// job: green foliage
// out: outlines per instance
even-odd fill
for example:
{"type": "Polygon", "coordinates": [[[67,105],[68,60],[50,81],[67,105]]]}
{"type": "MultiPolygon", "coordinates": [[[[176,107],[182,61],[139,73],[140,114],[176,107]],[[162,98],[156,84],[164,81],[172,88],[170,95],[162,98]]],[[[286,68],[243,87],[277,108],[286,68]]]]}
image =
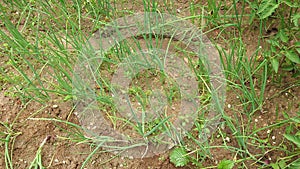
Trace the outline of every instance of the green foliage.
{"type": "Polygon", "coordinates": [[[291,128],[288,132],[287,131],[285,135],[284,133],[284,137],[288,140],[296,145],[297,145],[298,149],[300,149],[300,130],[298,129],[296,128],[298,127],[292,127],[295,126],[299,126],[300,124],[300,118],[294,117],[296,118],[291,118],[292,122],[290,126],[292,126],[289,128],[291,128]],[[297,130],[296,134],[291,134],[292,131],[296,130],[297,130]]]}
{"type": "Polygon", "coordinates": [[[287,166],[286,168],[291,169],[299,169],[300,167],[300,159],[298,159],[294,161],[288,165],[287,166]]]}
{"type": "Polygon", "coordinates": [[[271,163],[270,166],[274,169],[281,169],[286,168],[286,164],[287,165],[285,160],[280,160],[279,162],[275,163],[271,163]]]}
{"type": "Polygon", "coordinates": [[[300,2],[297,0],[279,0],[280,3],[283,3],[290,7],[296,8],[300,7],[300,2]]]}
{"type": "Polygon", "coordinates": [[[279,6],[279,3],[274,0],[262,0],[260,4],[259,5],[257,12],[257,16],[258,15],[260,19],[264,19],[267,18],[272,15],[279,6]]]}
{"type": "Polygon", "coordinates": [[[299,159],[292,161],[293,157],[299,156],[300,154],[300,132],[298,128],[298,127],[300,123],[299,112],[297,117],[290,117],[287,113],[283,112],[283,116],[290,122],[290,124],[286,129],[286,133],[285,131],[284,137],[289,141],[297,146],[292,151],[293,153],[289,156],[284,157],[286,158],[278,159],[277,162],[272,163],[269,165],[273,168],[271,169],[286,169],[284,168],[293,169],[298,169],[300,166],[300,159],[299,159]],[[295,133],[296,131],[296,135],[291,133],[295,133]]]}
{"type": "Polygon", "coordinates": [[[300,136],[298,135],[285,134],[284,137],[295,144],[300,148],[300,136]]]}
{"type": "MultiPolygon", "coordinates": [[[[91,31],[105,24],[105,22],[117,12],[121,15],[122,10],[114,9],[110,0],[94,1],[85,1],[81,4],[74,1],[67,3],[62,0],[58,3],[38,1],[31,1],[26,5],[26,1],[10,0],[10,2],[22,16],[16,22],[26,20],[21,31],[17,30],[19,25],[7,18],[6,14],[0,15],[5,29],[0,30],[0,39],[3,43],[3,54],[9,54],[9,63],[17,70],[15,75],[5,72],[0,67],[0,83],[10,82],[19,84],[22,94],[41,101],[50,92],[59,94],[66,100],[76,100],[72,93],[71,77],[72,65],[75,61],[71,58],[78,56],[76,52],[80,51],[80,45],[87,33],[82,31],[84,26],[92,26],[91,31]],[[51,75],[56,81],[47,81],[44,75],[48,69],[55,71],[51,75]],[[26,30],[31,30],[32,34],[26,34],[26,30]],[[68,50],[68,45],[72,46],[73,51],[68,50]],[[30,13],[39,13],[31,17],[30,13]],[[89,25],[87,21],[92,21],[93,25],[89,25]]],[[[264,103],[264,93],[268,72],[268,62],[276,73],[281,69],[289,71],[299,71],[300,55],[299,26],[300,15],[298,12],[299,0],[270,0],[246,1],[252,9],[250,19],[251,26],[256,26],[254,20],[259,21],[260,33],[264,28],[269,28],[269,22],[275,21],[281,25],[277,35],[269,38],[267,42],[269,46],[264,49],[265,60],[256,67],[254,62],[248,61],[245,56],[247,47],[243,41],[244,36],[243,32],[246,9],[249,8],[241,1],[234,1],[230,4],[222,1],[209,0],[206,6],[195,2],[191,2],[190,12],[195,23],[204,27],[208,33],[214,33],[214,29],[218,31],[216,39],[218,44],[218,38],[222,38],[229,45],[222,50],[225,54],[224,59],[225,71],[228,77],[228,81],[235,90],[244,108],[241,112],[251,118],[251,114],[257,112],[264,103]],[[196,23],[205,19],[205,24],[196,23]],[[257,89],[261,90],[259,95],[257,89]],[[246,6],[238,6],[241,4],[246,6]]],[[[235,134],[231,139],[236,141],[238,145],[234,148],[227,145],[218,145],[218,147],[228,150],[242,158],[235,161],[223,159],[216,168],[223,169],[231,169],[235,165],[239,165],[250,158],[259,161],[260,156],[265,154],[252,154],[248,150],[248,140],[251,129],[239,124],[239,117],[228,117],[223,114],[224,124],[235,134]]],[[[201,160],[209,158],[210,149],[215,148],[207,143],[203,143],[197,140],[202,137],[201,132],[204,128],[204,124],[199,121],[193,131],[197,135],[195,139],[190,132],[188,140],[197,144],[197,148],[178,147],[170,152],[170,161],[177,167],[187,166],[188,164],[201,166],[201,160]]],[[[300,133],[293,135],[296,127],[288,127],[285,137],[287,141],[298,146],[294,146],[296,151],[291,153],[286,150],[287,157],[269,165],[275,169],[284,168],[299,168],[300,160],[292,161],[293,156],[299,149],[300,141],[300,133]]],[[[161,131],[167,130],[164,124],[170,117],[160,119],[157,119],[146,124],[140,124],[136,127],[145,138],[151,135],[155,135],[161,131]]],[[[13,159],[9,144],[16,134],[12,133],[0,132],[0,140],[5,146],[5,162],[12,166],[13,159]]],[[[151,95],[152,90],[144,91],[144,89],[133,86],[129,91],[144,107],[147,103],[147,98],[151,95]]],[[[144,11],[161,12],[159,3],[151,0],[143,1],[144,11]]],[[[42,152],[43,144],[41,144],[32,163],[30,168],[43,168],[42,161],[42,152]]],[[[169,91],[166,91],[169,103],[179,96],[177,88],[170,85],[169,91]]],[[[122,60],[121,54],[130,48],[123,43],[121,51],[112,50],[109,57],[115,56],[122,60]]],[[[77,142],[87,142],[83,136],[73,131],[68,134],[78,136],[71,139],[77,142]]],[[[94,154],[96,154],[101,145],[99,145],[86,159],[81,168],[84,168],[94,154]]],[[[265,147],[268,139],[256,141],[262,142],[261,147],[268,150],[272,149],[276,150],[281,147],[265,147]]],[[[299,125],[299,119],[293,118],[292,126],[299,125]]],[[[104,100],[110,103],[112,97],[103,95],[104,100]]],[[[209,95],[203,94],[203,100],[210,101],[209,95]]],[[[109,86],[102,85],[101,90],[108,90],[109,86]]],[[[117,59],[106,58],[115,64],[117,59]]],[[[5,8],[4,13],[10,9],[0,5],[0,8],[5,8]]],[[[51,118],[52,122],[62,122],[51,118]]],[[[264,39],[258,33],[258,39],[264,39]]],[[[136,11],[126,11],[132,14],[136,11]]],[[[167,8],[168,2],[164,1],[167,8]]],[[[113,74],[113,69],[108,71],[113,74]]],[[[187,147],[188,143],[183,145],[187,147]]]]}
{"type": "MultiPolygon", "coordinates": [[[[247,1],[252,9],[252,13],[255,13],[260,21],[266,24],[270,17],[277,18],[281,19],[281,27],[276,36],[266,40],[270,47],[264,51],[264,55],[268,60],[275,73],[279,73],[278,72],[281,67],[283,70],[290,71],[299,72],[300,56],[300,47],[297,47],[297,42],[292,45],[290,43],[298,40],[297,36],[299,36],[299,22],[300,16],[298,12],[297,12],[300,5],[299,1],[285,0],[264,0],[257,2],[258,1],[253,2],[247,1]],[[286,11],[291,11],[286,18],[286,11]]],[[[253,18],[252,16],[250,23],[252,23],[253,18]]],[[[295,73],[296,75],[299,73],[295,73]]]]}
{"type": "Polygon", "coordinates": [[[295,27],[299,27],[299,23],[300,15],[299,13],[297,14],[293,14],[292,17],[292,22],[293,22],[295,27]]]}
{"type": "Polygon", "coordinates": [[[298,64],[300,64],[300,60],[299,56],[295,51],[291,50],[286,50],[284,53],[287,58],[292,62],[298,64]]]}
{"type": "Polygon", "coordinates": [[[298,159],[294,161],[289,164],[288,165],[286,160],[280,160],[280,161],[276,163],[272,163],[269,165],[273,168],[271,169],[299,169],[300,167],[300,159],[298,159]]]}
{"type": "Polygon", "coordinates": [[[273,58],[269,61],[271,61],[271,64],[275,72],[278,73],[279,66],[279,62],[278,59],[274,58],[273,58]]]}
{"type": "MultiPolygon", "coordinates": [[[[293,152],[293,156],[299,156],[300,154],[300,132],[299,128],[300,122],[300,112],[297,112],[298,116],[297,117],[289,118],[291,121],[289,128],[284,135],[285,138],[289,141],[297,146],[297,147],[294,148],[293,152]],[[293,134],[294,133],[296,134],[293,134]]],[[[298,169],[300,168],[300,159],[296,159],[288,164],[284,163],[284,166],[282,161],[283,160],[279,161],[278,166],[279,164],[280,168],[298,169]],[[280,164],[281,162],[281,166],[280,164]]],[[[288,157],[285,158],[288,159],[292,159],[292,156],[288,157]]],[[[278,169],[276,168],[272,167],[275,169],[278,169]]]]}
{"type": "Polygon", "coordinates": [[[234,161],[228,160],[222,160],[218,165],[218,169],[232,169],[234,166],[234,161]]]}
{"type": "Polygon", "coordinates": [[[182,167],[187,165],[190,161],[190,160],[185,149],[183,147],[179,147],[172,150],[172,152],[170,154],[170,161],[177,167],[182,167]]]}
{"type": "Polygon", "coordinates": [[[299,25],[298,21],[300,16],[297,12],[297,10],[300,6],[299,2],[296,1],[294,2],[290,0],[263,0],[258,3],[252,2],[247,1],[253,10],[258,15],[260,20],[267,20],[270,16],[274,15],[275,17],[279,17],[283,21],[285,21],[284,15],[277,12],[276,11],[279,7],[285,5],[285,10],[294,11],[290,13],[289,19],[285,25],[292,25],[288,29],[284,28],[280,29],[276,37],[271,39],[267,41],[270,45],[270,50],[268,49],[264,52],[271,64],[273,70],[277,73],[280,67],[283,66],[283,69],[290,71],[298,69],[296,64],[300,64],[299,51],[300,51],[296,46],[290,46],[289,42],[290,42],[296,39],[297,41],[297,32],[299,32],[299,25]]]}
{"type": "Polygon", "coordinates": [[[265,57],[270,61],[272,67],[276,74],[277,73],[279,69],[281,66],[283,70],[290,71],[295,71],[295,72],[299,71],[300,57],[299,58],[300,52],[300,42],[293,43],[295,44],[291,46],[289,43],[291,41],[292,37],[285,29],[281,29],[276,36],[271,38],[272,39],[267,40],[267,42],[270,46],[270,50],[265,50],[264,53],[265,57]]]}
{"type": "MultiPolygon", "coordinates": [[[[255,2],[248,2],[252,8],[253,9],[257,12],[256,13],[259,17],[260,20],[265,19],[269,17],[278,9],[281,4],[285,4],[289,7],[292,8],[296,8],[300,7],[300,3],[296,1],[292,2],[291,0],[263,0],[258,4],[253,3],[255,2]]],[[[297,21],[299,18],[299,14],[293,14],[292,19],[295,24],[295,26],[298,25],[297,21]]]]}

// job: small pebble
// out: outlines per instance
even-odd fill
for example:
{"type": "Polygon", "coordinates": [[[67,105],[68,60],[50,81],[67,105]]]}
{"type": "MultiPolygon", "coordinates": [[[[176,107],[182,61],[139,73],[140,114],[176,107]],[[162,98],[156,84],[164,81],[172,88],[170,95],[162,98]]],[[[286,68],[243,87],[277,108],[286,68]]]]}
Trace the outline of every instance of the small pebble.
{"type": "Polygon", "coordinates": [[[272,139],[275,140],[275,136],[272,136],[272,139]]]}
{"type": "Polygon", "coordinates": [[[59,107],[57,106],[59,105],[53,105],[52,108],[54,108],[54,109],[59,107]]]}
{"type": "Polygon", "coordinates": [[[258,119],[255,119],[255,122],[258,122],[258,119]]]}
{"type": "Polygon", "coordinates": [[[55,159],[54,162],[58,163],[60,161],[57,159],[55,159]]]}
{"type": "Polygon", "coordinates": [[[184,57],[184,61],[185,63],[189,63],[189,61],[187,57],[184,57]]]}
{"type": "Polygon", "coordinates": [[[230,109],[231,108],[231,104],[228,104],[228,108],[230,109]]]}

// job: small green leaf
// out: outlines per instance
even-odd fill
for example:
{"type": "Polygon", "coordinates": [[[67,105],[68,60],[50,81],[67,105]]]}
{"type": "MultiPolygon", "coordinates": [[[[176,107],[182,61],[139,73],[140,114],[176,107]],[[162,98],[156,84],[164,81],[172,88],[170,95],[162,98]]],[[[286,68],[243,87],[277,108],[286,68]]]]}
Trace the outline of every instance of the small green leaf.
{"type": "Polygon", "coordinates": [[[270,40],[268,40],[266,41],[272,45],[272,46],[276,47],[281,48],[281,46],[278,40],[274,39],[270,40]]]}
{"type": "Polygon", "coordinates": [[[293,130],[293,129],[292,125],[290,125],[286,127],[285,132],[285,133],[290,134],[293,130]]]}
{"type": "Polygon", "coordinates": [[[300,47],[300,41],[296,41],[298,42],[295,42],[294,46],[299,47],[300,47]]]}
{"type": "Polygon", "coordinates": [[[294,68],[294,65],[290,64],[288,65],[282,66],[281,69],[285,71],[290,71],[294,70],[295,66],[294,68]]]}
{"type": "Polygon", "coordinates": [[[259,15],[260,19],[264,19],[270,16],[271,16],[271,15],[278,7],[279,5],[280,4],[275,1],[277,0],[262,0],[262,1],[259,6],[257,13],[259,15]]]}
{"type": "Polygon", "coordinates": [[[170,154],[170,161],[177,167],[181,167],[185,166],[189,163],[189,159],[187,155],[187,153],[185,149],[180,147],[181,148],[175,148],[170,154]]]}
{"type": "Polygon", "coordinates": [[[276,58],[272,58],[274,59],[271,59],[271,63],[273,68],[276,74],[277,72],[278,74],[279,64],[279,63],[277,59],[276,58]]]}
{"type": "Polygon", "coordinates": [[[273,168],[271,169],[280,169],[279,165],[276,163],[272,163],[269,165],[273,168]]]}
{"type": "Polygon", "coordinates": [[[234,161],[228,160],[222,160],[218,165],[218,169],[232,169],[234,166],[234,161]]]}
{"type": "Polygon", "coordinates": [[[249,24],[250,26],[252,24],[254,19],[256,18],[255,12],[256,11],[252,10],[250,15],[249,24]]]}
{"type": "Polygon", "coordinates": [[[292,118],[290,119],[296,123],[299,123],[300,125],[300,118],[292,118]]]}
{"type": "Polygon", "coordinates": [[[282,111],[283,116],[285,119],[289,119],[290,118],[288,114],[287,112],[286,114],[285,110],[283,113],[282,111]]]}
{"type": "Polygon", "coordinates": [[[66,95],[68,96],[65,96],[64,101],[66,101],[74,99],[74,96],[70,95],[66,95]]]}
{"type": "Polygon", "coordinates": [[[300,54],[300,48],[295,48],[298,53],[300,54]]]}
{"type": "Polygon", "coordinates": [[[290,134],[284,134],[284,137],[295,144],[300,148],[300,137],[299,136],[295,136],[290,134]]]}
{"type": "Polygon", "coordinates": [[[272,0],[262,0],[259,5],[257,13],[261,13],[265,11],[266,9],[267,11],[268,6],[269,6],[275,2],[272,0]]]}
{"type": "Polygon", "coordinates": [[[295,1],[296,2],[292,2],[291,0],[283,0],[284,3],[290,7],[291,7],[295,8],[300,7],[300,4],[295,1]]]}
{"type": "Polygon", "coordinates": [[[299,27],[299,21],[298,21],[300,18],[300,14],[299,13],[292,15],[292,18],[291,19],[295,26],[298,27],[299,27]]]}
{"type": "Polygon", "coordinates": [[[288,169],[299,169],[300,167],[300,159],[298,159],[294,161],[287,166],[288,169]]]}
{"type": "Polygon", "coordinates": [[[275,46],[271,45],[270,51],[271,49],[272,53],[277,53],[278,50],[275,46]]]}
{"type": "Polygon", "coordinates": [[[280,30],[278,34],[281,41],[285,43],[288,42],[289,38],[286,34],[284,30],[280,30]]]}
{"type": "Polygon", "coordinates": [[[278,165],[279,165],[281,169],[286,168],[286,161],[284,160],[280,160],[282,161],[279,161],[278,165]]]}
{"type": "Polygon", "coordinates": [[[291,50],[289,50],[285,52],[286,55],[285,56],[291,61],[295,63],[300,64],[300,58],[298,54],[291,50]]]}
{"type": "Polygon", "coordinates": [[[292,77],[295,78],[300,77],[300,70],[294,70],[297,72],[293,73],[292,77]]]}

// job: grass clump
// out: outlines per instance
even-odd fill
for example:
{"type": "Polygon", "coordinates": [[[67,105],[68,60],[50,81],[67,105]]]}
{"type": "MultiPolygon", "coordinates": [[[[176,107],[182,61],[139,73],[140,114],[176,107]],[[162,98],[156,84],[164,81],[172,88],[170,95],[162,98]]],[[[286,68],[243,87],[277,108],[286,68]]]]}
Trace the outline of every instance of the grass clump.
{"type": "MultiPolygon", "coordinates": [[[[179,111],[176,105],[181,98],[179,87],[162,71],[152,70],[148,73],[140,73],[135,76],[128,90],[131,99],[144,114],[140,115],[143,120],[150,103],[149,97],[155,94],[153,90],[154,85],[164,87],[163,91],[170,109],[157,119],[147,122],[137,123],[120,116],[113,100],[114,87],[111,83],[112,77],[120,64],[133,53],[145,48],[150,49],[159,48],[165,45],[168,49],[173,47],[179,56],[194,72],[199,82],[199,98],[202,103],[202,107],[197,107],[199,112],[191,131],[187,133],[186,139],[178,139],[180,135],[174,139],[177,145],[169,154],[171,162],[177,166],[190,166],[204,167],[205,160],[214,158],[212,151],[222,149],[236,156],[229,158],[225,158],[209,167],[214,167],[227,169],[236,166],[243,168],[251,166],[279,168],[292,167],[296,168],[299,164],[299,129],[299,119],[295,117],[290,117],[284,114],[285,118],[277,121],[270,125],[260,128],[254,125],[255,119],[261,113],[269,100],[279,94],[266,98],[270,82],[280,82],[280,78],[292,72],[292,77],[299,77],[300,70],[299,13],[299,2],[287,0],[236,1],[232,2],[211,0],[204,2],[191,1],[185,9],[177,8],[175,2],[163,1],[163,3],[147,0],[140,1],[144,11],[160,13],[165,12],[176,15],[181,16],[181,20],[187,20],[203,30],[204,35],[210,37],[219,53],[226,78],[227,90],[236,94],[236,107],[230,104],[226,105],[226,111],[221,111],[221,120],[217,131],[211,134],[211,138],[200,142],[206,121],[205,117],[214,95],[210,92],[209,79],[207,73],[200,58],[195,57],[195,53],[190,52],[177,42],[171,43],[173,37],[166,37],[152,34],[129,38],[115,45],[101,57],[102,64],[93,73],[93,88],[84,89],[87,82],[83,80],[78,84],[74,84],[74,66],[78,63],[78,59],[86,59],[82,52],[88,39],[92,37],[92,33],[101,28],[107,26],[109,22],[119,17],[135,13],[140,10],[119,9],[119,5],[126,6],[126,2],[108,1],[81,1],[77,0],[53,2],[8,0],[0,3],[0,26],[1,54],[5,64],[0,69],[0,84],[13,86],[11,94],[19,97],[25,102],[32,100],[43,103],[51,101],[53,97],[58,97],[65,101],[71,100],[76,101],[80,100],[80,96],[73,93],[77,85],[82,85],[78,90],[91,90],[96,97],[97,104],[115,129],[126,130],[127,137],[134,137],[133,133],[138,135],[147,141],[147,137],[156,136],[163,132],[167,132],[172,136],[172,116],[171,111],[179,111]],[[283,135],[284,141],[278,145],[272,144],[272,136],[268,133],[266,139],[258,136],[262,130],[275,130],[284,126],[288,126],[283,135]],[[284,156],[271,162],[264,156],[273,151],[285,152],[284,156]],[[261,151],[253,151],[255,145],[261,151]]],[[[9,125],[1,122],[0,140],[5,148],[5,160],[6,168],[13,168],[12,143],[19,133],[15,133],[9,125]]],[[[82,164],[82,169],[104,144],[107,139],[100,140],[101,144],[95,146],[92,142],[93,138],[88,138],[77,130],[73,132],[77,137],[68,138],[75,142],[93,145],[95,149],[82,164]]],[[[38,149],[30,168],[43,168],[42,155],[43,142],[38,149]]],[[[299,86],[300,82],[296,79],[294,84],[290,84],[279,93],[283,93],[299,86]]],[[[34,120],[49,120],[53,122],[66,122],[56,119],[38,118],[34,120]]],[[[138,113],[132,112],[132,117],[138,119],[138,113]]],[[[75,125],[66,121],[69,126],[75,125]]]]}

